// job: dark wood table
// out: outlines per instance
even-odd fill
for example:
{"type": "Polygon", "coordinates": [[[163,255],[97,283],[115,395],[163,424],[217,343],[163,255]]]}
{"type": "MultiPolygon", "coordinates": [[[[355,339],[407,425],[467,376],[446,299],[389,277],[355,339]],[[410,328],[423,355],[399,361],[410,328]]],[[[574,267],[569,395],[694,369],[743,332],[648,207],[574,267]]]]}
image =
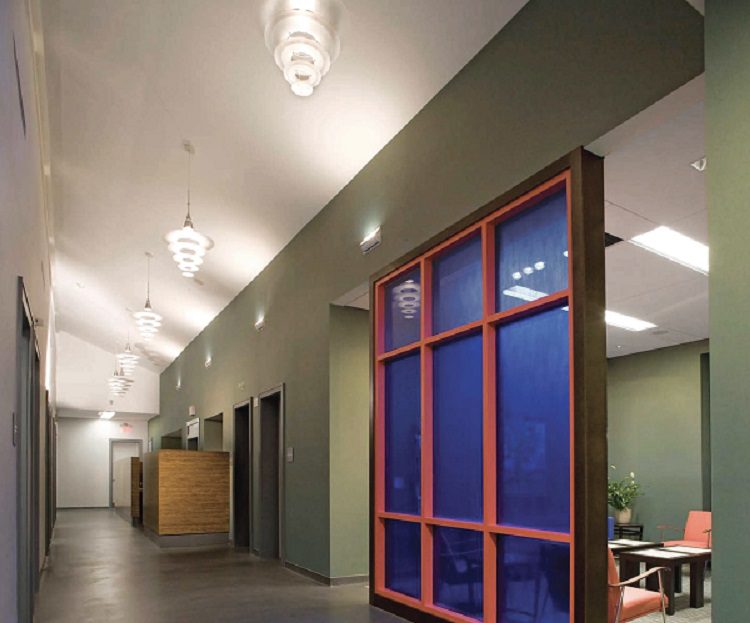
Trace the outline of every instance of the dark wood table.
{"type": "Polygon", "coordinates": [[[616,523],[614,527],[614,535],[616,539],[631,538],[639,540],[643,540],[643,534],[644,528],[643,524],[634,524],[636,523],[622,524],[616,523]]]}
{"type": "MultiPolygon", "coordinates": [[[[698,548],[686,548],[682,551],[677,551],[673,548],[655,548],[635,551],[620,551],[620,575],[621,581],[625,581],[640,574],[641,563],[645,563],[647,570],[656,567],[664,567],[668,570],[664,574],[664,590],[668,599],[667,614],[673,615],[675,611],[675,591],[681,591],[681,567],[685,564],[690,565],[690,607],[695,608],[704,607],[704,580],[706,564],[711,558],[711,551],[698,548]]],[[[658,574],[654,574],[646,579],[646,589],[658,592],[658,574]]]]}

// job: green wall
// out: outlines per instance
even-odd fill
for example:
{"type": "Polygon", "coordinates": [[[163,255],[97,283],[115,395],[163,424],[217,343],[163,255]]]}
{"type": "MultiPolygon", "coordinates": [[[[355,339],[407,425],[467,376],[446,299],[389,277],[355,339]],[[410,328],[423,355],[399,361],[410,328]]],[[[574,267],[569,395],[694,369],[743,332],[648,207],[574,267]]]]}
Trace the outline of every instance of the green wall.
{"type": "Polygon", "coordinates": [[[643,486],[644,495],[638,498],[634,506],[634,521],[644,524],[645,539],[657,539],[661,533],[655,527],[661,524],[684,526],[688,511],[703,508],[701,428],[702,419],[701,400],[701,353],[708,352],[708,340],[611,359],[608,364],[608,434],[609,462],[618,468],[609,477],[620,478],[633,471],[643,486]]]}
{"type": "MultiPolygon", "coordinates": [[[[286,466],[286,540],[288,561],[327,576],[331,574],[331,514],[346,513],[346,501],[330,496],[329,419],[329,351],[330,303],[368,279],[371,274],[571,150],[591,142],[703,71],[703,18],[683,0],[577,0],[575,6],[555,0],[532,0],[447,86],[309,222],[253,282],[246,287],[161,375],[160,416],[149,424],[154,438],[187,420],[188,405],[194,404],[200,416],[231,412],[232,405],[284,381],[286,385],[287,445],[295,447],[295,462],[286,466]],[[375,224],[382,224],[383,244],[365,257],[357,244],[375,224]],[[252,325],[261,312],[266,316],[266,328],[257,333],[252,325]],[[209,353],[214,363],[208,370],[202,364],[209,353]],[[183,389],[174,389],[179,378],[183,389]]],[[[225,428],[225,443],[232,439],[231,421],[225,428]]]]}
{"type": "Polygon", "coordinates": [[[369,454],[369,351],[370,333],[369,312],[359,309],[331,306],[330,361],[330,496],[331,519],[330,532],[331,545],[330,577],[337,578],[366,574],[368,568],[369,552],[368,542],[369,474],[367,458],[369,454]]]}
{"type": "Polygon", "coordinates": [[[707,3],[706,38],[707,167],[710,257],[711,410],[713,521],[713,614],[715,623],[732,623],[748,620],[747,567],[750,551],[747,523],[750,516],[750,477],[746,458],[750,452],[750,363],[750,288],[746,277],[750,259],[750,247],[747,238],[750,227],[750,78],[750,2],[738,0],[720,0],[707,3]]]}

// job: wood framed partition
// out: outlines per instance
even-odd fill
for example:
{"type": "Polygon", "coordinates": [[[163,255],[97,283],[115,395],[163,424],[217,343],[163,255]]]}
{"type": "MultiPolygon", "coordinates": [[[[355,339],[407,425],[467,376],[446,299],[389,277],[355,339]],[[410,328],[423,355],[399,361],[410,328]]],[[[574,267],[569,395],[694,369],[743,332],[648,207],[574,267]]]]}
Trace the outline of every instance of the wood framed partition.
{"type": "Polygon", "coordinates": [[[371,486],[371,603],[415,621],[507,623],[528,615],[552,623],[606,620],[606,365],[604,307],[603,161],[579,148],[374,276],[371,282],[372,335],[371,486]]]}

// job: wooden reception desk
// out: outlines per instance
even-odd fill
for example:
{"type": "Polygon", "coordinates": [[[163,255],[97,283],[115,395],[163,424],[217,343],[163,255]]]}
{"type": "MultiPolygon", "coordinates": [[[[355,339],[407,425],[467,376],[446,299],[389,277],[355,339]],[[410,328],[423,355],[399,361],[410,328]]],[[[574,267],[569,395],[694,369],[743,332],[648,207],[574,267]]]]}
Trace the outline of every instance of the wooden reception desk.
{"type": "Polygon", "coordinates": [[[229,533],[229,452],[207,452],[169,449],[145,454],[143,462],[143,523],[146,533],[161,546],[190,546],[228,543],[229,533]]]}

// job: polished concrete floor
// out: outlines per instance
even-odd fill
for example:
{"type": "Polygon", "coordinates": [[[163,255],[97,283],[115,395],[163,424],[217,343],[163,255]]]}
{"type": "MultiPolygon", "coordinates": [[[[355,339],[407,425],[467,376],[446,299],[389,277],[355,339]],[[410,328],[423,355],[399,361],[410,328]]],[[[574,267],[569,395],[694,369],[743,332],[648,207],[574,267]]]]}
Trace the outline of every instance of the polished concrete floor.
{"type": "Polygon", "coordinates": [[[103,510],[59,510],[48,567],[44,574],[38,600],[36,623],[163,623],[215,622],[272,623],[396,623],[402,620],[367,605],[367,588],[362,585],[335,587],[325,587],[285,569],[277,563],[264,561],[229,549],[205,551],[175,551],[161,550],[114,512],[103,510]]]}

